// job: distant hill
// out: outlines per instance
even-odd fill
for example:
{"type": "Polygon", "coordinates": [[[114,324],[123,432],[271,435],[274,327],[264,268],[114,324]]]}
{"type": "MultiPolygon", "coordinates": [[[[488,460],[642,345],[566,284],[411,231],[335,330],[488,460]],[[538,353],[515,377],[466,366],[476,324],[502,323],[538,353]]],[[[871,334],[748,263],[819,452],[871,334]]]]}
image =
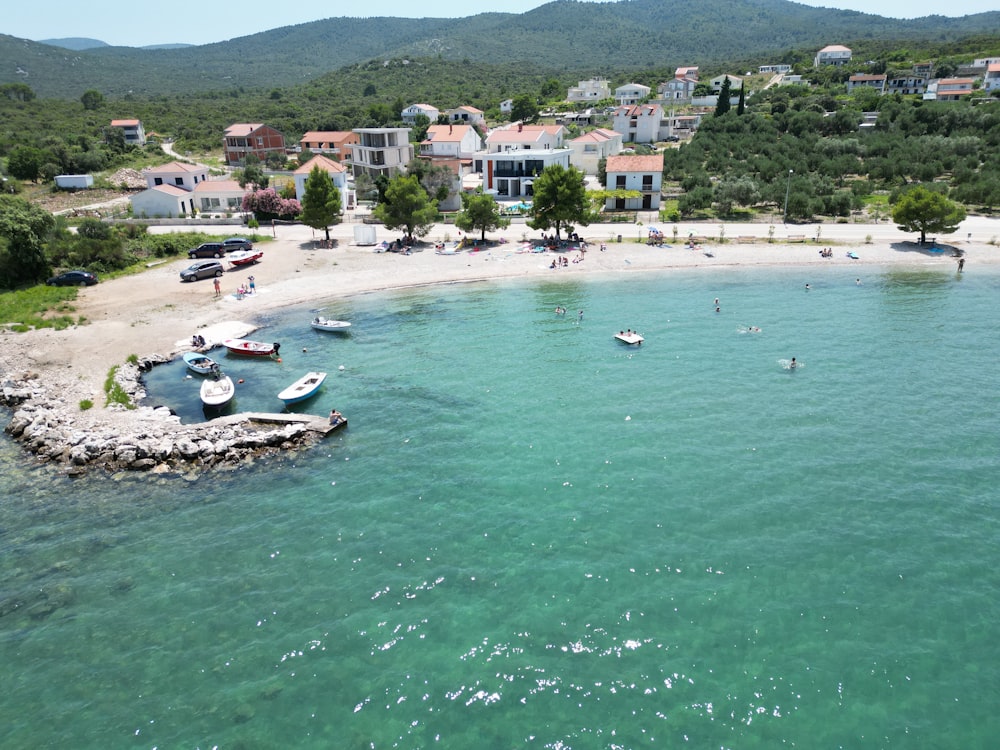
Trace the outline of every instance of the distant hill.
{"type": "Polygon", "coordinates": [[[557,0],[523,14],[487,13],[459,19],[337,18],[285,27],[223,42],[180,49],[143,49],[104,46],[74,51],[0,35],[0,83],[27,83],[39,97],[76,99],[89,88],[111,97],[168,95],[197,91],[258,90],[290,86],[347,66],[374,60],[407,57],[522,64],[534,70],[587,71],[586,75],[691,64],[704,66],[737,60],[776,60],[791,49],[817,49],[828,44],[947,42],[974,35],[1000,35],[1000,11],[955,18],[936,16],[900,21],[852,11],[810,7],[785,0],[633,0],[603,3],[557,0]]]}
{"type": "Polygon", "coordinates": [[[87,38],[61,38],[59,39],[54,39],[38,40],[38,43],[62,48],[71,50],[78,51],[110,46],[106,43],[99,40],[87,38]]]}

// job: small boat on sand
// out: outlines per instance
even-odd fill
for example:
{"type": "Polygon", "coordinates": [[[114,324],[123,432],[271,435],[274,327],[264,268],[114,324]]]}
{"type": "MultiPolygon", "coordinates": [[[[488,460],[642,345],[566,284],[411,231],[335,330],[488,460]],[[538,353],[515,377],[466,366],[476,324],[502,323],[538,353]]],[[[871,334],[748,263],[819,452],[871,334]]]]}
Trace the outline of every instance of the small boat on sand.
{"type": "Polygon", "coordinates": [[[259,261],[263,255],[263,250],[256,249],[236,251],[228,254],[227,259],[233,266],[244,266],[251,265],[259,261]]]}
{"type": "Polygon", "coordinates": [[[336,332],[346,332],[351,326],[351,322],[329,319],[322,317],[315,317],[311,322],[311,326],[317,330],[336,332]]]}
{"type": "Polygon", "coordinates": [[[643,336],[638,333],[630,329],[627,331],[621,331],[613,336],[614,338],[623,343],[631,345],[641,345],[644,340],[643,336]]]}
{"type": "Polygon", "coordinates": [[[278,398],[285,402],[286,405],[297,403],[305,400],[311,397],[317,393],[322,385],[327,375],[325,372],[309,372],[290,386],[279,393],[278,398]]]}
{"type": "Polygon", "coordinates": [[[268,357],[277,356],[280,347],[280,343],[267,343],[254,341],[243,339],[227,339],[221,342],[230,353],[245,356],[268,357]]]}
{"type": "Polygon", "coordinates": [[[213,359],[202,353],[193,351],[183,353],[182,358],[189,369],[196,373],[206,375],[211,373],[216,364],[213,359]]]}
{"type": "Polygon", "coordinates": [[[235,388],[232,379],[219,371],[218,370],[214,376],[203,381],[200,390],[200,396],[204,405],[210,407],[220,407],[231,401],[235,394],[235,388]]]}

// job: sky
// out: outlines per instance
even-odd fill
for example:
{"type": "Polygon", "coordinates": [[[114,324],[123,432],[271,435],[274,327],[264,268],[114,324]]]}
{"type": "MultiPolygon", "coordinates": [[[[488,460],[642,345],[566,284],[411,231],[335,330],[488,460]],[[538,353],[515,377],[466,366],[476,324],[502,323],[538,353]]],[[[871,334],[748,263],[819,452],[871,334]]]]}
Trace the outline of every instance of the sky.
{"type": "MultiPolygon", "coordinates": [[[[89,0],[83,5],[77,0],[45,0],[41,2],[9,2],[0,22],[0,33],[33,40],[79,37],[97,39],[113,45],[137,47],[171,43],[209,44],[286,26],[331,18],[358,17],[356,4],[338,0],[317,11],[317,4],[307,3],[281,7],[281,16],[273,15],[275,4],[270,0],[243,0],[235,4],[213,2],[195,7],[166,3],[131,6],[118,0],[89,0]],[[147,9],[138,14],[128,9],[140,7],[147,9]]],[[[369,16],[410,18],[417,17],[441,18],[464,17],[486,12],[522,13],[544,4],[548,0],[505,0],[501,4],[491,0],[467,0],[461,3],[450,0],[381,0],[369,16]]],[[[997,9],[997,0],[963,0],[957,7],[934,0],[805,0],[805,5],[853,10],[894,18],[912,18],[930,15],[963,16],[997,9]]]]}

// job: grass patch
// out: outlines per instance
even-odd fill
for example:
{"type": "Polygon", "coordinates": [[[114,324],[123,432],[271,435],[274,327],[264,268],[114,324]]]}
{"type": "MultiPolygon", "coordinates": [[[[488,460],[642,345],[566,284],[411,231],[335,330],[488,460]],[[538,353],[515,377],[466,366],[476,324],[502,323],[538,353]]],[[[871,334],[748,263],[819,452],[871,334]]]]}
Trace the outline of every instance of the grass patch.
{"type": "Polygon", "coordinates": [[[110,369],[104,385],[104,389],[106,397],[106,407],[115,404],[119,404],[129,409],[136,408],[128,394],[117,381],[115,377],[119,369],[117,364],[110,369]]]}
{"type": "Polygon", "coordinates": [[[84,399],[79,402],[79,407],[81,411],[85,411],[91,409],[93,406],[93,401],[89,399],[84,399]]]}
{"type": "Polygon", "coordinates": [[[52,328],[59,330],[83,322],[83,318],[72,315],[75,309],[72,303],[77,299],[78,289],[74,287],[51,287],[44,284],[29,288],[0,294],[0,323],[4,324],[12,330],[20,332],[40,328],[52,328]]]}

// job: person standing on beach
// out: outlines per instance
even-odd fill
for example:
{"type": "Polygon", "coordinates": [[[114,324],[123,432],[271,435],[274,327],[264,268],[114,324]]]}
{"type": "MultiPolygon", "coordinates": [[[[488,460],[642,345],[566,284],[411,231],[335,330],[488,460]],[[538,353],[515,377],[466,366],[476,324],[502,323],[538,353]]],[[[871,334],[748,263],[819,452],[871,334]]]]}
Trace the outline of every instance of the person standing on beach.
{"type": "Polygon", "coordinates": [[[964,269],[965,259],[964,257],[960,257],[958,261],[958,273],[962,273],[964,269]]]}
{"type": "Polygon", "coordinates": [[[255,279],[253,275],[248,277],[249,287],[249,294],[255,294],[255,279]]]}
{"type": "Polygon", "coordinates": [[[220,281],[217,276],[214,280],[214,297],[221,297],[221,285],[220,281]]]}

